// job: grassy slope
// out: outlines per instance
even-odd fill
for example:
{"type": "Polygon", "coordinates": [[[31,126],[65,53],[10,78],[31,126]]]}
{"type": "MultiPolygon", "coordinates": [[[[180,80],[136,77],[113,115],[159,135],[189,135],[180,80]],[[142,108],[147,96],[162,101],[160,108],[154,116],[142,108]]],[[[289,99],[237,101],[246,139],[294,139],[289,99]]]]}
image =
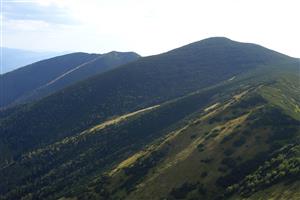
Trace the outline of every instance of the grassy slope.
{"type": "Polygon", "coordinates": [[[265,189],[258,192],[249,197],[234,196],[229,200],[263,200],[267,199],[272,200],[283,200],[300,199],[300,183],[299,181],[291,184],[287,184],[281,183],[277,184],[265,189]]]}
{"type": "Polygon", "coordinates": [[[75,67],[94,58],[98,56],[95,54],[77,53],[68,54],[37,62],[0,76],[1,84],[6,88],[2,88],[6,94],[0,98],[0,107],[5,107],[12,103],[24,95],[42,86],[63,73],[70,70],[75,67]]]}
{"type": "MultiPolygon", "coordinates": [[[[14,162],[9,162],[7,167],[2,168],[0,174],[10,174],[10,178],[6,180],[2,186],[2,194],[12,189],[16,184],[23,189],[20,190],[18,195],[23,195],[32,190],[40,191],[43,187],[43,192],[38,194],[45,198],[49,196],[48,192],[55,190],[57,196],[61,195],[71,188],[76,188],[84,181],[106,169],[111,165],[120,161],[139,149],[156,138],[181,125],[183,119],[211,104],[224,101],[237,92],[248,87],[245,85],[238,85],[229,81],[224,83],[193,93],[184,97],[163,104],[158,108],[139,117],[136,116],[117,125],[108,126],[103,129],[99,129],[103,124],[97,125],[91,128],[94,134],[87,134],[91,131],[85,131],[77,136],[72,137],[68,137],[51,145],[24,154],[14,162]],[[25,181],[29,178],[35,180],[35,184],[29,184],[25,181]],[[79,175],[84,178],[79,182],[73,182],[79,175]],[[24,166],[31,166],[32,164],[36,167],[32,169],[28,169],[24,166]],[[65,173],[70,174],[62,180],[65,173]],[[110,152],[107,151],[109,145],[110,152]],[[48,187],[42,186],[44,183],[48,187]],[[68,186],[68,188],[63,187],[63,185],[68,186]],[[16,171],[21,173],[15,173],[16,171]]],[[[16,197],[16,191],[12,191],[10,195],[16,197]]],[[[112,122],[110,121],[104,124],[112,122]]]]}
{"type": "MultiPolygon", "coordinates": [[[[256,72],[228,80],[220,84],[163,104],[159,106],[122,116],[92,127],[85,131],[42,148],[23,154],[20,158],[0,170],[0,174],[7,178],[2,183],[2,193],[6,199],[14,199],[26,196],[30,198],[34,197],[46,199],[74,196],[83,199],[88,198],[119,199],[157,199],[165,197],[172,199],[180,197],[189,198],[199,198],[199,196],[212,199],[226,191],[226,187],[234,184],[225,178],[232,170],[248,161],[254,166],[247,172],[243,172],[238,180],[242,180],[246,174],[252,172],[262,161],[256,158],[261,153],[266,156],[266,152],[278,144],[273,143],[267,142],[272,135],[272,125],[253,128],[251,124],[257,119],[270,116],[270,111],[279,109],[283,111],[278,117],[289,119],[288,114],[298,120],[299,114],[296,109],[289,109],[297,106],[296,97],[293,105],[285,109],[274,101],[280,97],[297,93],[299,87],[290,87],[272,98],[265,94],[274,87],[287,85],[296,73],[289,73],[290,78],[272,70],[272,74],[256,72]],[[19,190],[11,190],[17,186],[19,190]]],[[[279,144],[284,145],[287,140],[280,140],[279,144]]]]}
{"type": "MultiPolygon", "coordinates": [[[[276,73],[276,66],[268,76],[270,82],[266,81],[263,85],[245,91],[228,101],[207,108],[206,113],[194,118],[184,127],[175,131],[148,148],[134,155],[121,163],[109,172],[107,180],[99,179],[95,181],[82,197],[87,197],[108,198],[109,194],[112,199],[155,199],[167,198],[172,199],[189,199],[198,198],[213,199],[225,192],[227,187],[242,180],[246,175],[255,171],[274,150],[299,138],[300,131],[298,119],[299,113],[296,108],[299,103],[295,97],[299,90],[297,86],[297,74],[291,71],[283,76],[282,72],[276,73]],[[279,104],[281,96],[288,100],[294,97],[293,104],[286,106],[279,104]],[[277,129],[288,129],[288,127],[294,127],[293,134],[279,133],[277,129]],[[273,93],[272,99],[269,95],[274,88],[282,88],[280,93],[273,93]],[[231,173],[238,179],[232,180],[231,173]],[[288,90],[283,89],[290,85],[288,90]],[[286,124],[282,124],[286,120],[286,124]]],[[[290,195],[297,195],[297,190],[291,190],[290,195]]],[[[248,78],[248,83],[253,82],[248,78]]],[[[296,72],[299,68],[293,68],[296,72]]],[[[258,194],[264,195],[264,191],[258,194]]]]}
{"type": "Polygon", "coordinates": [[[10,174],[1,184],[2,189],[1,193],[5,194],[9,191],[7,198],[19,198],[34,189],[39,197],[49,198],[49,192],[55,190],[57,196],[61,195],[73,187],[76,188],[86,180],[121,160],[146,145],[154,139],[159,137],[165,133],[165,130],[174,129],[171,127],[178,123],[186,117],[202,108],[214,100],[214,96],[218,91],[222,91],[223,86],[218,86],[210,89],[197,92],[186,97],[177,99],[163,104],[155,109],[146,112],[142,114],[131,113],[95,126],[74,136],[68,137],[56,143],[25,153],[18,159],[9,163],[0,170],[0,174],[10,174]],[[10,191],[16,185],[19,185],[20,191],[10,191]],[[78,176],[83,177],[79,182],[74,182],[78,176]],[[25,181],[29,179],[35,180],[33,184],[25,181]],[[28,168],[25,166],[36,166],[33,168],[28,168]],[[126,120],[119,121],[127,116],[126,120]],[[63,175],[68,173],[68,176],[63,175]]]}

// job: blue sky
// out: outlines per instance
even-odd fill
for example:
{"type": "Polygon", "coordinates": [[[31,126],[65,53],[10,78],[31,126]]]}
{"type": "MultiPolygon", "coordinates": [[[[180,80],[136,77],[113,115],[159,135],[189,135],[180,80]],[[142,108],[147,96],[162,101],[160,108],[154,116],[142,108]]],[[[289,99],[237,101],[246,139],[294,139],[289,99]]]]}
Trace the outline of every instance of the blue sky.
{"type": "Polygon", "coordinates": [[[64,9],[58,7],[52,4],[48,6],[44,6],[37,4],[33,2],[7,1],[4,1],[3,5],[3,9],[4,15],[7,19],[12,20],[41,20],[47,22],[56,24],[57,23],[68,23],[72,21],[72,20],[68,15],[68,14],[64,12],[64,9]]]}
{"type": "Polygon", "coordinates": [[[224,36],[239,41],[257,43],[292,56],[300,57],[300,31],[299,25],[300,14],[299,10],[300,4],[298,0],[186,0],[54,0],[2,0],[2,10],[1,14],[2,26],[2,46],[41,51],[78,51],[102,53],[114,50],[121,51],[135,51],[145,56],[160,53],[195,41],[214,36],[224,36]]]}

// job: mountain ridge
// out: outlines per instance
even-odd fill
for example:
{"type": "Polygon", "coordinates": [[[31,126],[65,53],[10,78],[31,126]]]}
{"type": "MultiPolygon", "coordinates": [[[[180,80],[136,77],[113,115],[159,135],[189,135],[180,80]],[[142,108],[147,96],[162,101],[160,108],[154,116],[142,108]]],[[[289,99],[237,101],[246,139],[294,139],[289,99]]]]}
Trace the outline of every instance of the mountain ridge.
{"type": "Polygon", "coordinates": [[[37,101],[0,113],[3,117],[0,121],[0,150],[5,153],[0,156],[0,176],[5,177],[0,183],[0,198],[7,199],[101,199],[105,200],[130,199],[165,199],[170,200],[183,199],[192,200],[201,198],[210,200],[251,198],[258,195],[265,196],[269,193],[274,193],[274,188],[281,189],[289,182],[293,187],[286,198],[296,197],[299,186],[300,166],[298,142],[300,138],[300,103],[299,76],[300,68],[298,60],[256,45],[240,43],[222,38],[218,38],[190,45],[155,56],[146,57],[111,70],[71,86],[37,101]]]}
{"type": "Polygon", "coordinates": [[[59,90],[76,82],[119,66],[119,65],[138,59],[139,55],[132,52],[112,52],[104,54],[91,54],[81,53],[74,53],[60,56],[41,61],[18,69],[3,75],[0,77],[1,85],[5,86],[5,96],[1,98],[1,106],[4,107],[13,104],[22,103],[38,99],[59,90]],[[46,85],[53,80],[55,80],[56,84],[46,85]]]}

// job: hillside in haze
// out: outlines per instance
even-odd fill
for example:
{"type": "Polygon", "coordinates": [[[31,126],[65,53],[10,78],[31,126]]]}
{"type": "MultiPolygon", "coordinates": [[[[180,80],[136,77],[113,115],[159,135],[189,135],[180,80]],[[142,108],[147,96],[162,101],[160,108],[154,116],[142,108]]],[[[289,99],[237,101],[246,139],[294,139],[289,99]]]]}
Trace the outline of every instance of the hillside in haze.
{"type": "MultiPolygon", "coordinates": [[[[217,37],[203,40],[158,55],[141,58],[66,87],[39,100],[0,111],[0,178],[0,199],[60,199],[147,200],[206,199],[211,200],[232,199],[297,199],[300,195],[300,105],[299,60],[255,44],[237,42],[226,38],[217,37]]],[[[63,59],[65,66],[72,66],[75,61],[77,66],[93,65],[98,55],[83,54],[77,55],[72,54],[55,59],[63,59]]],[[[49,86],[64,80],[51,77],[49,86]]],[[[54,73],[55,67],[46,74],[54,73]]],[[[56,66],[56,60],[50,66],[56,66]]],[[[39,89],[38,92],[47,90],[39,89]]]]}
{"type": "Polygon", "coordinates": [[[64,53],[50,52],[37,52],[25,50],[2,47],[2,74],[12,71],[16,69],[35,62],[53,57],[58,56],[63,54],[64,53]]]}
{"type": "Polygon", "coordinates": [[[111,52],[106,54],[98,54],[74,53],[56,57],[38,62],[18,69],[3,75],[0,78],[1,85],[3,88],[3,95],[0,100],[0,107],[8,106],[12,104],[16,104],[30,101],[41,98],[70,85],[77,82],[127,63],[136,60],[140,57],[138,54],[131,52],[111,52]]]}

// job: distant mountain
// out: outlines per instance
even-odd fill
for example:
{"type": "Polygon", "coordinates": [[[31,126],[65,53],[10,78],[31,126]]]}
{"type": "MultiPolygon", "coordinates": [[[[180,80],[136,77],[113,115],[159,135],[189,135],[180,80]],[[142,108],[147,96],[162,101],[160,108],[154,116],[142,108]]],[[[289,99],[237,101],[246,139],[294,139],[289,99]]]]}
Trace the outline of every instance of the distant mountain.
{"type": "Polygon", "coordinates": [[[31,64],[0,76],[0,81],[3,88],[3,95],[0,100],[0,107],[9,106],[7,105],[26,102],[37,99],[50,94],[74,83],[92,76],[106,71],[135,60],[139,58],[139,54],[128,52],[129,53],[113,52],[105,54],[74,53],[56,57],[31,64]]]}
{"type": "Polygon", "coordinates": [[[206,199],[210,200],[267,198],[298,199],[300,188],[300,105],[299,60],[254,44],[240,43],[224,38],[209,38],[159,55],[142,58],[68,87],[35,102],[10,108],[0,112],[0,183],[0,199],[88,199],[113,200],[120,199],[147,200],[206,199]]]}
{"type": "Polygon", "coordinates": [[[37,52],[25,50],[2,47],[2,74],[12,71],[16,69],[35,62],[53,57],[58,56],[63,54],[64,53],[52,52],[37,52]]]}

